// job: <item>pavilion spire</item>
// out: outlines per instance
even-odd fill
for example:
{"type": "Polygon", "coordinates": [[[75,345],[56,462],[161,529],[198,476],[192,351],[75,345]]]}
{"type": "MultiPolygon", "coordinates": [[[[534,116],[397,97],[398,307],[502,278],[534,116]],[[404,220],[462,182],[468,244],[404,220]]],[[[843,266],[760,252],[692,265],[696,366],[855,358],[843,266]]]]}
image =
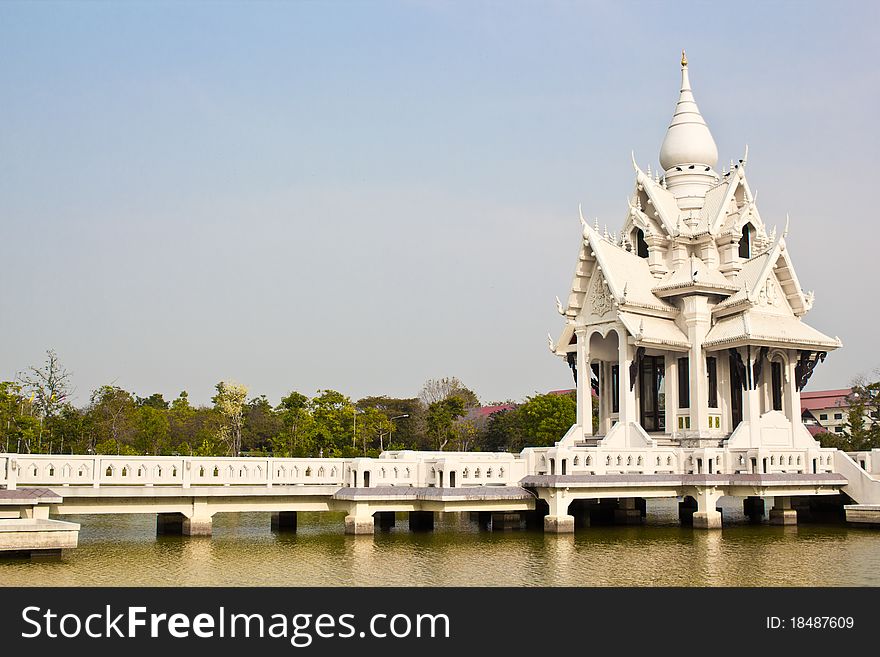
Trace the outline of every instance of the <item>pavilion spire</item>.
{"type": "Polygon", "coordinates": [[[681,61],[681,82],[680,95],[670,124],[660,149],[660,163],[664,170],[668,171],[675,168],[693,165],[714,168],[718,159],[717,147],[708,127],[699,110],[694,98],[689,78],[687,57],[683,49],[681,61]]]}

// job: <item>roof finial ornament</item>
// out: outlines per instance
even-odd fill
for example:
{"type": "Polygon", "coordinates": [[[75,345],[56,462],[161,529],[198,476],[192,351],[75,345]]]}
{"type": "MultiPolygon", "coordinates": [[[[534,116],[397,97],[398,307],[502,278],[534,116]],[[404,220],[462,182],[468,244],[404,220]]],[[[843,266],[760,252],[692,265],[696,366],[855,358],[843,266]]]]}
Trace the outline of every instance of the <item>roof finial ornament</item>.
{"type": "Polygon", "coordinates": [[[579,214],[579,218],[583,228],[586,230],[589,226],[583,215],[582,211],[582,207],[580,203],[579,202],[578,208],[579,214]]]}
{"type": "Polygon", "coordinates": [[[556,350],[554,342],[551,334],[548,332],[547,336],[548,340],[548,346],[549,350],[554,354],[556,350]]]}
{"type": "Polygon", "coordinates": [[[785,225],[782,236],[783,238],[787,237],[789,230],[789,215],[790,214],[786,213],[786,220],[785,225]]]}
{"type": "Polygon", "coordinates": [[[594,217],[594,223],[593,228],[598,235],[600,228],[598,220],[598,217],[594,217]]]}
{"type": "Polygon", "coordinates": [[[682,49],[681,64],[682,68],[686,68],[688,64],[685,51],[686,50],[682,49]]]}
{"type": "Polygon", "coordinates": [[[558,295],[555,298],[557,310],[561,316],[565,314],[565,310],[563,307],[558,295]]]}

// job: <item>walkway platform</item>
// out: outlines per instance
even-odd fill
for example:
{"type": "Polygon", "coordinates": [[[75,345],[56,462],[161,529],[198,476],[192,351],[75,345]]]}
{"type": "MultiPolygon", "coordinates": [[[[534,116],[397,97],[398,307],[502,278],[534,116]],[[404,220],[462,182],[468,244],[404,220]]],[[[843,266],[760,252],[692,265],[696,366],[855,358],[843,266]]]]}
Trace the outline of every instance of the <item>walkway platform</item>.
{"type": "Polygon", "coordinates": [[[581,496],[585,488],[590,491],[589,497],[600,498],[626,497],[638,493],[638,497],[676,497],[686,494],[684,490],[696,487],[705,488],[723,488],[726,495],[739,496],[784,496],[810,494],[835,494],[849,482],[837,473],[798,474],[776,474],[629,474],[595,475],[584,474],[570,475],[534,475],[523,478],[520,483],[525,488],[567,489],[581,496]]]}
{"type": "Polygon", "coordinates": [[[60,554],[61,550],[77,547],[80,524],[48,519],[50,506],[61,504],[64,498],[49,489],[43,488],[0,490],[0,550],[0,554],[19,553],[34,555],[60,554]]]}
{"type": "Polygon", "coordinates": [[[847,522],[858,524],[869,525],[876,527],[880,525],[880,505],[858,504],[856,505],[845,505],[844,509],[847,522]]]}

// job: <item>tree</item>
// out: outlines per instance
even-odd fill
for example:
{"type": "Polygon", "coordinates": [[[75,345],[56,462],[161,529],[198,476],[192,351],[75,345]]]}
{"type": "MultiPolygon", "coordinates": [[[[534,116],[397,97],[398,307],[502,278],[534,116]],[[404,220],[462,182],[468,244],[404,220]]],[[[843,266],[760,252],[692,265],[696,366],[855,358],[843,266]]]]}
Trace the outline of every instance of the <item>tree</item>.
{"type": "Polygon", "coordinates": [[[4,439],[0,447],[7,452],[11,451],[31,453],[32,447],[36,448],[38,434],[40,427],[40,422],[33,412],[33,404],[23,393],[22,387],[18,382],[0,382],[0,426],[4,434],[4,439]]]}
{"type": "Polygon", "coordinates": [[[271,451],[272,439],[282,431],[282,423],[281,419],[264,394],[250,400],[244,408],[242,446],[245,451],[251,453],[260,452],[260,453],[271,451]]]}
{"type": "Polygon", "coordinates": [[[139,407],[148,406],[160,410],[167,410],[170,404],[166,401],[161,393],[154,393],[148,397],[136,397],[136,402],[139,407]]]}
{"type": "Polygon", "coordinates": [[[562,439],[571,426],[576,422],[576,395],[574,391],[567,394],[546,394],[529,397],[525,403],[516,410],[521,416],[522,439],[526,440],[530,446],[550,446],[562,439]]]}
{"type": "Polygon", "coordinates": [[[465,387],[457,377],[445,377],[441,379],[430,379],[426,381],[421,390],[419,396],[426,408],[435,402],[442,401],[454,396],[461,399],[464,410],[478,407],[480,404],[478,397],[473,391],[465,387]]]}
{"type": "Polygon", "coordinates": [[[865,451],[880,447],[880,380],[869,383],[863,379],[857,379],[852,386],[852,390],[847,398],[849,408],[844,426],[845,448],[840,448],[856,452],[865,451]]]}
{"type": "Polygon", "coordinates": [[[315,423],[311,415],[309,398],[293,390],[288,396],[282,398],[276,410],[281,421],[282,428],[272,442],[274,452],[279,452],[285,456],[303,456],[312,455],[310,450],[314,445],[315,423]]]}
{"type": "Polygon", "coordinates": [[[37,451],[43,451],[43,431],[48,429],[49,437],[49,445],[51,451],[53,421],[58,412],[68,401],[70,394],[69,382],[71,374],[61,366],[60,361],[55,351],[50,349],[46,353],[46,361],[42,367],[30,366],[25,374],[20,377],[23,385],[31,394],[31,399],[34,409],[39,420],[39,427],[36,444],[37,451]]]}
{"type": "Polygon", "coordinates": [[[464,403],[460,397],[450,396],[444,399],[433,402],[428,407],[426,417],[427,428],[439,451],[443,451],[445,447],[453,436],[453,422],[464,414],[464,403]]]}
{"type": "Polygon", "coordinates": [[[243,413],[248,391],[246,386],[233,381],[220,381],[215,387],[217,393],[212,399],[215,409],[220,415],[223,421],[217,437],[227,446],[227,451],[230,456],[238,456],[241,450],[242,442],[243,413]]]}
{"type": "Polygon", "coordinates": [[[68,399],[70,394],[69,382],[71,374],[61,366],[58,356],[54,350],[48,349],[46,360],[42,367],[30,366],[27,372],[21,376],[21,381],[26,389],[33,394],[33,402],[38,413],[43,419],[50,420],[68,399]]]}
{"type": "Polygon", "coordinates": [[[326,389],[318,391],[319,395],[312,399],[310,404],[314,423],[315,449],[325,456],[351,456],[357,454],[355,430],[356,430],[355,417],[356,409],[349,398],[338,391],[326,389]],[[348,447],[349,438],[352,442],[352,446],[348,447]]]}
{"type": "Polygon", "coordinates": [[[170,424],[168,414],[164,409],[149,405],[142,405],[137,408],[134,417],[134,425],[136,430],[135,447],[142,453],[158,455],[164,451],[169,444],[170,424]]]}
{"type": "Polygon", "coordinates": [[[106,385],[94,390],[90,399],[90,406],[87,413],[92,430],[89,432],[90,438],[88,447],[100,453],[112,453],[113,448],[117,454],[125,453],[122,446],[132,449],[130,444],[133,432],[133,417],[136,406],[132,394],[116,386],[106,385]]]}

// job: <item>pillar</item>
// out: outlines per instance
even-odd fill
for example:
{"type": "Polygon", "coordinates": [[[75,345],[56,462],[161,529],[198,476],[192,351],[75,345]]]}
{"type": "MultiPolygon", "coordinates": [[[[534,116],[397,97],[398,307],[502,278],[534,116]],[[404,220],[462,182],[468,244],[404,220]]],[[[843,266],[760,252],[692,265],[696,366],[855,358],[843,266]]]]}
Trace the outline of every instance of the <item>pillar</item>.
{"type": "Polygon", "coordinates": [[[410,530],[415,532],[430,531],[434,530],[434,513],[430,511],[411,511],[409,514],[409,522],[410,530]]]}
{"type": "Polygon", "coordinates": [[[549,508],[548,514],[544,519],[544,529],[545,533],[561,534],[574,532],[574,517],[568,514],[568,508],[571,502],[567,489],[552,489],[545,491],[538,492],[542,499],[546,500],[549,508]]]}
{"type": "Polygon", "coordinates": [[[297,530],[297,512],[293,511],[288,511],[286,512],[277,512],[272,514],[271,519],[271,530],[282,533],[289,532],[294,534],[297,530]]]}
{"type": "MultiPolygon", "coordinates": [[[[787,350],[786,353],[787,358],[783,368],[783,409],[786,416],[792,423],[792,431],[797,431],[797,426],[801,421],[801,409],[800,392],[797,388],[796,381],[795,370],[797,359],[797,352],[793,350],[787,350]]],[[[809,464],[804,463],[804,467],[803,472],[810,472],[809,464]]],[[[793,435],[793,441],[797,436],[793,435]]]]}
{"type": "Polygon", "coordinates": [[[632,345],[629,344],[626,331],[618,328],[619,354],[618,358],[619,372],[619,422],[624,426],[629,423],[634,423],[638,421],[638,410],[636,406],[635,389],[635,381],[631,386],[630,375],[630,367],[634,354],[632,345]]]}
{"type": "Polygon", "coordinates": [[[352,535],[369,535],[374,533],[374,520],[372,516],[361,516],[347,515],[344,520],[345,526],[345,534],[352,535]]]}
{"type": "Polygon", "coordinates": [[[588,336],[586,327],[578,327],[575,331],[577,337],[576,354],[577,388],[577,423],[582,429],[583,435],[592,435],[592,395],[588,336]]]}
{"type": "Polygon", "coordinates": [[[614,511],[614,520],[616,524],[641,524],[643,516],[641,511],[636,502],[636,498],[623,498],[619,500],[618,506],[614,511]]]}
{"type": "Polygon", "coordinates": [[[520,529],[522,525],[522,518],[519,512],[493,512],[491,515],[491,525],[493,531],[515,529],[520,529]]]}
{"type": "Polygon", "coordinates": [[[722,495],[715,488],[702,488],[697,490],[696,498],[698,507],[696,512],[693,515],[693,527],[696,529],[720,529],[722,526],[722,515],[716,508],[716,504],[722,495]]]}
{"type": "Polygon", "coordinates": [[[212,532],[212,517],[213,513],[209,511],[207,500],[203,498],[195,498],[193,502],[191,513],[184,518],[182,524],[182,534],[188,536],[211,536],[212,532]]]}
{"type": "Polygon", "coordinates": [[[664,358],[665,380],[665,421],[666,433],[670,434],[678,432],[677,420],[678,402],[678,374],[677,359],[681,354],[674,352],[667,352],[664,358]]]}
{"type": "Polygon", "coordinates": [[[373,512],[367,503],[357,503],[351,505],[344,520],[345,530],[345,534],[352,535],[368,535],[374,533],[374,521],[373,512]]]}
{"type": "Polygon", "coordinates": [[[706,297],[699,295],[695,295],[684,298],[684,317],[691,346],[689,353],[689,373],[691,430],[704,434],[708,431],[708,384],[706,376],[705,354],[702,345],[710,327],[710,321],[711,315],[706,297]]]}
{"type": "Polygon", "coordinates": [[[791,507],[791,497],[776,497],[774,500],[774,505],[770,512],[769,522],[773,525],[797,525],[797,511],[791,507]]]}
{"type": "Polygon", "coordinates": [[[48,520],[49,516],[49,505],[33,505],[31,506],[25,506],[21,507],[19,512],[20,518],[37,519],[48,520]]]}
{"type": "Polygon", "coordinates": [[[490,528],[492,520],[492,512],[485,511],[476,512],[476,519],[480,528],[484,530],[490,528]]]}

